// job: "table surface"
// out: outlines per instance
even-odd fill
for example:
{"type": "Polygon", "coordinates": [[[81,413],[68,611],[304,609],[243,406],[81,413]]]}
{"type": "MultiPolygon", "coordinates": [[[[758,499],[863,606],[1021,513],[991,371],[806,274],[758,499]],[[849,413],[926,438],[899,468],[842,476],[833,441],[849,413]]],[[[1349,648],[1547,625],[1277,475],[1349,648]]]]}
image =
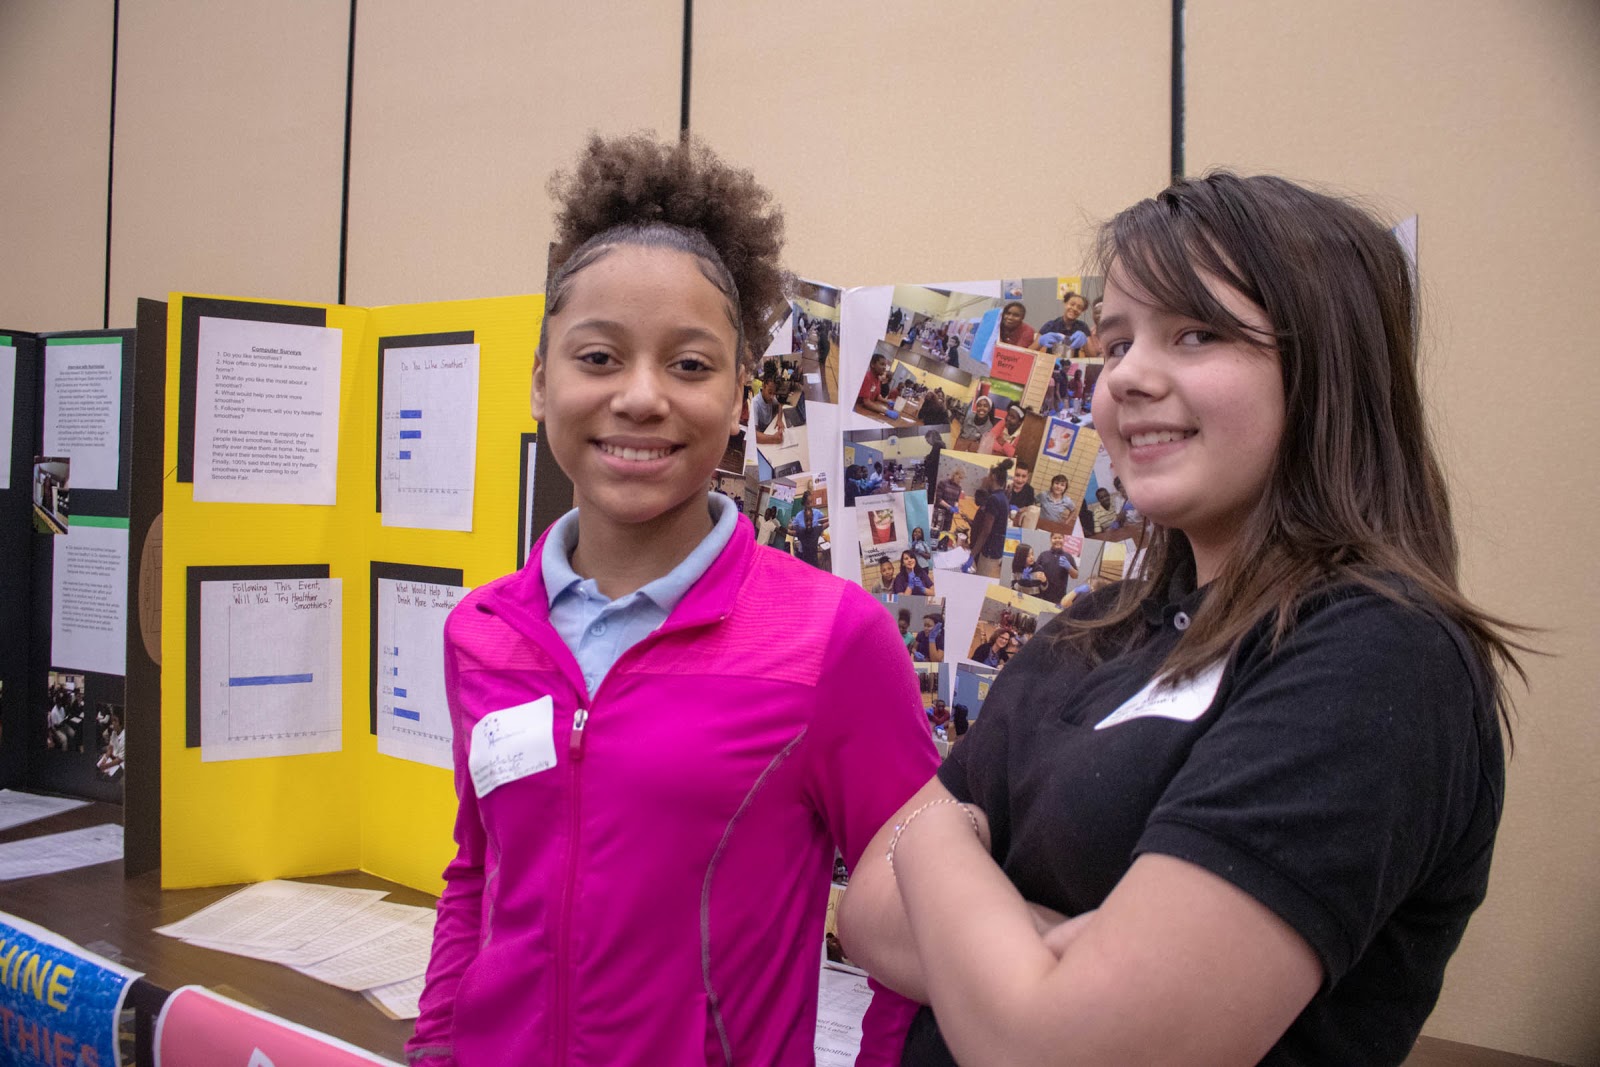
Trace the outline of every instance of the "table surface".
{"type": "MultiPolygon", "coordinates": [[[[390,1020],[361,995],[324,984],[281,965],[200,948],[155,933],[153,928],[177,921],[243,887],[238,885],[162,891],[156,872],[125,879],[119,863],[0,883],[0,910],[43,926],[82,946],[143,973],[147,980],[169,991],[188,984],[200,984],[236,1000],[341,1039],[403,1064],[403,1047],[414,1022],[390,1020]]],[[[1560,1067],[1548,1061],[1423,1036],[1405,1067],[1560,1067]]],[[[121,806],[93,802],[86,807],[0,832],[0,843],[122,820],[121,806]]],[[[296,880],[337,886],[385,889],[393,902],[432,907],[434,896],[359,872],[344,872],[296,880]]]]}
{"type": "MultiPolygon", "coordinates": [[[[238,885],[162,891],[156,872],[125,879],[119,862],[0,883],[0,909],[44,927],[84,947],[142,973],[147,980],[169,991],[188,984],[200,984],[241,1002],[339,1038],[403,1064],[403,1048],[414,1022],[389,1019],[361,995],[316,981],[285,966],[201,948],[153,932],[154,928],[179,920],[239,889],[238,885]]],[[[0,833],[0,843],[121,820],[121,806],[98,803],[0,833]]],[[[435,897],[356,871],[297,880],[340,886],[385,889],[393,902],[432,907],[435,897]]]]}

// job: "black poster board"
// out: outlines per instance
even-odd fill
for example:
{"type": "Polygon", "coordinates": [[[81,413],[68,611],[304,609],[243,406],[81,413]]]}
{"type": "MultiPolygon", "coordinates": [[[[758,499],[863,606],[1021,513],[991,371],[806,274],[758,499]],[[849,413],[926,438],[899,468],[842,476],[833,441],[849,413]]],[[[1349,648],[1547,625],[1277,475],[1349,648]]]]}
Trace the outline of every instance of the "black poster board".
{"type": "Polygon", "coordinates": [[[163,499],[167,304],[142,298],[137,303],[136,340],[129,504],[129,572],[126,698],[127,710],[124,841],[124,874],[130,877],[160,868],[161,813],[160,688],[162,563],[161,522],[163,499]]]}
{"type": "MultiPolygon", "coordinates": [[[[97,765],[109,742],[110,716],[120,714],[127,722],[125,677],[114,665],[64,664],[54,662],[52,627],[56,536],[30,524],[31,550],[29,694],[20,741],[25,760],[24,784],[30,789],[116,803],[123,800],[123,771],[103,773],[97,765]],[[65,722],[52,724],[53,710],[65,701],[70,701],[65,722]]],[[[114,488],[70,487],[69,534],[73,524],[126,528],[131,484],[134,379],[137,366],[134,330],[89,330],[38,334],[31,428],[34,449],[42,449],[46,378],[53,344],[109,339],[120,343],[120,364],[117,478],[114,488]]],[[[32,510],[32,454],[28,478],[30,519],[32,510]]]]}
{"type": "Polygon", "coordinates": [[[0,634],[5,636],[0,642],[0,788],[12,788],[25,782],[27,753],[24,745],[32,702],[31,663],[33,603],[32,560],[35,539],[31,517],[32,468],[38,445],[38,402],[40,386],[39,342],[34,335],[0,328],[0,345],[15,348],[14,403],[10,442],[9,487],[0,491],[0,634]]]}

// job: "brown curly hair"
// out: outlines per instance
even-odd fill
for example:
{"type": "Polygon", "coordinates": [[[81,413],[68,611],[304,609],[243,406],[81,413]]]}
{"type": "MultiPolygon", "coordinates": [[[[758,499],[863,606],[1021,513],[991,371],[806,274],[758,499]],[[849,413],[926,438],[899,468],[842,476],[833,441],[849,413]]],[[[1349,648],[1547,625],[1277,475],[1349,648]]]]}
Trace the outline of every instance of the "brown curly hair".
{"type": "MultiPolygon", "coordinates": [[[[782,212],[749,172],[724,163],[704,143],[690,136],[667,144],[643,133],[608,139],[592,134],[573,169],[553,174],[548,189],[559,205],[547,287],[546,315],[559,314],[574,276],[617,246],[667,247],[696,256],[707,278],[728,298],[730,321],[738,334],[742,362],[748,368],[770,329],[788,309],[786,299],[792,278],[780,266],[784,227],[782,212]]],[[[538,354],[542,359],[546,346],[541,334],[538,354]]]]}

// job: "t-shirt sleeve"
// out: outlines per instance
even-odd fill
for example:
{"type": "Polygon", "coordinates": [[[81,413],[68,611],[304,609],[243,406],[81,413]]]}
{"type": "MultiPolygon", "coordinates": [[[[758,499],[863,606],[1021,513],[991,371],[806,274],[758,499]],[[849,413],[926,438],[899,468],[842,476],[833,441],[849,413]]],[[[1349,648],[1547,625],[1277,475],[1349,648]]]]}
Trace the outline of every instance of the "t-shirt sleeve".
{"type": "Polygon", "coordinates": [[[869,370],[864,377],[858,393],[858,400],[874,400],[879,398],[881,387],[880,382],[869,370]]]}
{"type": "Polygon", "coordinates": [[[841,598],[819,688],[818,711],[807,742],[812,800],[848,866],[853,869],[868,841],[899,807],[934,775],[938,762],[914,669],[894,620],[864,591],[852,585],[841,598]]]}
{"type": "Polygon", "coordinates": [[[1435,617],[1366,592],[1321,605],[1301,620],[1277,652],[1246,651],[1232,668],[1217,722],[1198,739],[1157,805],[1135,850],[1172,855],[1203,867],[1249,893],[1295,928],[1321,958],[1328,986],[1340,979],[1435,862],[1462,836],[1478,798],[1482,767],[1478,728],[1484,690],[1468,666],[1458,635],[1435,617]]]}

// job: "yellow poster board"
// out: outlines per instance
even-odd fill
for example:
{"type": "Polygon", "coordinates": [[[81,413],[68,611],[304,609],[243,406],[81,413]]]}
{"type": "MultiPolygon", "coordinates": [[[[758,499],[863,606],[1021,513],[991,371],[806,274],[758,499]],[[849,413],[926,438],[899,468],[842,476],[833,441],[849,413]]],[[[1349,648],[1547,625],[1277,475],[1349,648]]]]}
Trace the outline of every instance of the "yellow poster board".
{"type": "Polygon", "coordinates": [[[167,888],[219,884],[356,869],[434,893],[442,889],[441,871],[453,852],[454,794],[450,771],[380,754],[371,727],[371,570],[373,561],[459,569],[468,588],[483,584],[517,567],[526,435],[536,430],[528,405],[530,376],[544,305],[541,295],[371,308],[245,300],[180,293],[171,295],[168,315],[162,614],[162,882],[167,888]],[[337,752],[205,762],[196,744],[198,709],[191,707],[190,568],[325,564],[327,576],[342,580],[342,746],[337,752]],[[230,317],[249,317],[254,305],[269,322],[309,313],[342,333],[336,502],[332,506],[196,502],[179,441],[193,434],[194,341],[191,337],[185,382],[185,334],[205,311],[227,306],[230,317]],[[479,347],[480,371],[471,532],[383,526],[377,503],[380,341],[386,338],[468,334],[479,347]]]}

